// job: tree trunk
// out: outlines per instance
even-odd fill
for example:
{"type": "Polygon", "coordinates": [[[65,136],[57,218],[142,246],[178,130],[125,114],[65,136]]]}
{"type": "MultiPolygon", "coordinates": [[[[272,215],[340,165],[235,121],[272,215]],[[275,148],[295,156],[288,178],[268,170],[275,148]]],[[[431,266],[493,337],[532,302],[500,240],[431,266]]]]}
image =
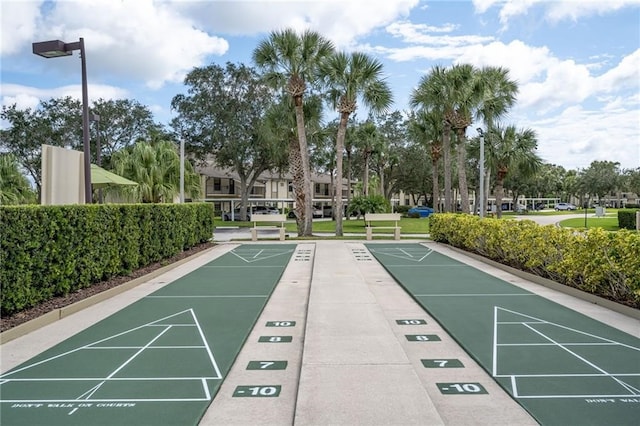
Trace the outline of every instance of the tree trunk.
{"type": "Polygon", "coordinates": [[[295,138],[291,138],[289,146],[289,161],[292,175],[293,189],[295,201],[295,216],[298,232],[298,236],[302,236],[303,232],[304,222],[303,223],[305,199],[303,183],[304,183],[304,178],[301,163],[299,141],[295,138]]]}
{"type": "Polygon", "coordinates": [[[506,177],[507,171],[498,169],[496,180],[496,206],[497,218],[502,218],[502,203],[504,188],[503,189],[504,178],[506,177]]]}
{"type": "Polygon", "coordinates": [[[335,236],[343,236],[343,218],[341,213],[343,208],[342,205],[341,186],[343,178],[343,158],[344,144],[349,113],[343,112],[340,116],[340,121],[337,133],[336,142],[336,176],[337,184],[340,188],[338,197],[336,197],[335,209],[338,213],[336,216],[335,236]]]}
{"type": "Polygon", "coordinates": [[[461,208],[463,213],[470,213],[469,208],[469,194],[466,173],[466,142],[465,129],[461,129],[457,131],[458,141],[458,181],[461,203],[461,208]]]}
{"type": "Polygon", "coordinates": [[[312,198],[311,177],[309,153],[306,136],[306,132],[304,122],[304,118],[302,96],[295,96],[295,107],[297,130],[300,149],[301,166],[303,173],[304,214],[302,218],[302,236],[312,236],[312,198]]]}
{"type": "Polygon", "coordinates": [[[439,180],[437,163],[437,159],[432,159],[432,206],[435,212],[439,212],[439,180]]]}
{"type": "Polygon", "coordinates": [[[449,123],[445,121],[444,125],[443,140],[443,153],[444,175],[444,212],[452,212],[452,175],[450,155],[451,153],[451,146],[450,139],[451,127],[449,123]]]}
{"type": "MultiPolygon", "coordinates": [[[[350,203],[351,199],[351,184],[352,180],[351,157],[351,152],[349,149],[347,152],[347,207],[350,203]]],[[[337,182],[337,192],[339,197],[342,198],[342,182],[337,182]]],[[[350,219],[350,215],[347,213],[345,216],[347,221],[350,219]]],[[[341,215],[343,215],[342,211],[337,212],[341,215]]]]}
{"type": "Polygon", "coordinates": [[[369,171],[369,150],[365,151],[364,162],[363,184],[363,197],[367,197],[369,193],[368,189],[369,181],[368,183],[369,171]]]}

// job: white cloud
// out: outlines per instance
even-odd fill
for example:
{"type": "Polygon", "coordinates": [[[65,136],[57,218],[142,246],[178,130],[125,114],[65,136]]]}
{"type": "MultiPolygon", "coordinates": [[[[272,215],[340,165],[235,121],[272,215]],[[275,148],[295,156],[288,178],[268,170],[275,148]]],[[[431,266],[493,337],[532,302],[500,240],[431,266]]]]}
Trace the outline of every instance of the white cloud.
{"type": "Polygon", "coordinates": [[[40,8],[42,1],[31,1],[3,0],[1,6],[0,20],[1,24],[0,50],[0,54],[4,56],[18,52],[22,50],[25,43],[32,41],[40,15],[40,8]]]}
{"type": "Polygon", "coordinates": [[[640,123],[637,108],[633,110],[618,109],[614,111],[590,110],[585,109],[580,106],[574,106],[564,109],[559,115],[525,123],[526,127],[534,128],[538,134],[539,146],[539,151],[544,153],[544,161],[555,164],[561,164],[568,169],[585,168],[593,161],[610,161],[619,162],[622,168],[637,168],[640,164],[640,123]]]}
{"type": "MultiPolygon", "coordinates": [[[[49,10],[45,17],[39,19],[37,29],[24,30],[24,36],[14,37],[5,44],[19,47],[11,51],[5,48],[3,39],[3,54],[29,49],[23,44],[36,40],[59,39],[70,43],[84,37],[87,54],[87,66],[94,79],[104,75],[114,75],[123,79],[144,81],[150,88],[158,88],[167,82],[179,82],[193,67],[203,65],[209,55],[220,55],[226,52],[229,46],[226,40],[209,34],[196,27],[193,20],[182,15],[168,3],[149,0],[95,0],[91,1],[71,0],[44,4],[49,10]]],[[[30,18],[24,10],[21,22],[33,22],[39,14],[39,9],[32,7],[40,4],[28,2],[30,18]]],[[[3,1],[3,38],[5,30],[4,24],[7,19],[3,1]]],[[[28,9],[15,6],[11,0],[8,4],[15,9],[28,9]]],[[[63,63],[56,66],[64,68],[63,63]]],[[[21,27],[25,24],[15,24],[21,27]]]]}
{"type": "MultiPolygon", "coordinates": [[[[0,84],[0,91],[3,95],[0,99],[0,105],[11,105],[15,103],[19,109],[32,108],[36,108],[41,100],[47,100],[53,98],[67,97],[68,96],[80,100],[82,88],[80,84],[64,86],[51,89],[42,89],[13,84],[0,84]]],[[[89,103],[99,99],[120,99],[127,98],[128,94],[125,90],[112,86],[97,84],[90,84],[88,88],[89,99],[89,103]]]]}
{"type": "Polygon", "coordinates": [[[565,20],[570,20],[575,21],[579,18],[616,11],[626,7],[640,5],[640,0],[524,0],[472,0],[477,13],[482,14],[495,5],[499,5],[500,9],[499,14],[501,23],[506,27],[511,19],[517,16],[526,15],[530,9],[536,6],[544,7],[545,19],[553,23],[565,20]]]}
{"type": "Polygon", "coordinates": [[[340,48],[348,48],[361,36],[368,35],[377,28],[387,25],[400,17],[406,17],[412,8],[418,5],[419,0],[320,0],[270,1],[253,0],[245,1],[179,2],[173,5],[218,34],[241,35],[255,35],[289,27],[299,30],[310,29],[317,31],[329,38],[340,48]]]}

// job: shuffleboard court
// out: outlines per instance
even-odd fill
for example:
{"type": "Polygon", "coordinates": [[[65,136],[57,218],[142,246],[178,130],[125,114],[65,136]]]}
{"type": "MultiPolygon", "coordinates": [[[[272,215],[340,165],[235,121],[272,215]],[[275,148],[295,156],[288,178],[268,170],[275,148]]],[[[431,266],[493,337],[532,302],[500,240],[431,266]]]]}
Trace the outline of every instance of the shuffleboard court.
{"type": "Polygon", "coordinates": [[[1,425],[192,425],[197,424],[215,395],[281,276],[295,249],[296,245],[272,245],[257,244],[240,246],[13,369],[0,375],[0,421],[1,425]]]}
{"type": "MultiPolygon", "coordinates": [[[[368,249],[417,302],[421,304],[476,361],[539,422],[544,425],[637,425],[640,418],[640,339],[506,282],[419,244],[367,244],[368,249]]],[[[472,393],[477,386],[467,389],[472,393]]]]}

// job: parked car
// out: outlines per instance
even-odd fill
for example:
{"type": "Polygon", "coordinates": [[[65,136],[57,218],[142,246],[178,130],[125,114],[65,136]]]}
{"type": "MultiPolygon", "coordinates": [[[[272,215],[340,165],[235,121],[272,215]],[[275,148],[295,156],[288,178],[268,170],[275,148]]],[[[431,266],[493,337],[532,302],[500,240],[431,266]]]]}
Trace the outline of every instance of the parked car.
{"type": "MultiPolygon", "coordinates": [[[[323,216],[323,210],[321,207],[317,206],[313,205],[315,206],[312,206],[312,217],[315,218],[322,218],[323,216]]],[[[293,208],[288,214],[288,218],[295,218],[296,216],[295,210],[293,208]]]]}
{"type": "MultiPolygon", "coordinates": [[[[273,207],[267,206],[252,206],[251,209],[247,208],[247,213],[243,219],[240,215],[240,209],[238,208],[234,209],[233,216],[233,220],[238,221],[250,221],[252,215],[271,214],[278,214],[280,213],[278,209],[273,207]]],[[[231,212],[222,212],[222,221],[231,221],[232,217],[231,212]]]]}
{"type": "Polygon", "coordinates": [[[424,218],[428,217],[435,212],[434,211],[433,209],[427,206],[415,206],[417,207],[410,208],[407,213],[410,215],[414,215],[416,214],[420,216],[418,217],[424,218]]]}
{"type": "Polygon", "coordinates": [[[554,207],[554,208],[556,211],[565,210],[576,210],[577,208],[576,206],[570,203],[556,203],[554,207]]]}

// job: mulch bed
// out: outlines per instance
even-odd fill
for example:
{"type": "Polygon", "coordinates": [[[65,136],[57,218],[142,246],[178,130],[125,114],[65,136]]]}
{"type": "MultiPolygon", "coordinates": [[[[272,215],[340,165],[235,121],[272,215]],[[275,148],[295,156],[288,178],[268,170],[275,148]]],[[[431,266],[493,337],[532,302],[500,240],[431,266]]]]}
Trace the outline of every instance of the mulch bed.
{"type": "Polygon", "coordinates": [[[0,318],[0,332],[3,332],[47,313],[52,311],[72,304],[76,302],[104,291],[118,286],[154,271],[167,265],[183,259],[215,246],[213,242],[207,242],[193,247],[187,250],[182,252],[171,258],[160,261],[139,269],[126,276],[118,276],[83,289],[65,296],[56,297],[50,300],[44,302],[32,308],[16,313],[10,316],[0,318]]]}

